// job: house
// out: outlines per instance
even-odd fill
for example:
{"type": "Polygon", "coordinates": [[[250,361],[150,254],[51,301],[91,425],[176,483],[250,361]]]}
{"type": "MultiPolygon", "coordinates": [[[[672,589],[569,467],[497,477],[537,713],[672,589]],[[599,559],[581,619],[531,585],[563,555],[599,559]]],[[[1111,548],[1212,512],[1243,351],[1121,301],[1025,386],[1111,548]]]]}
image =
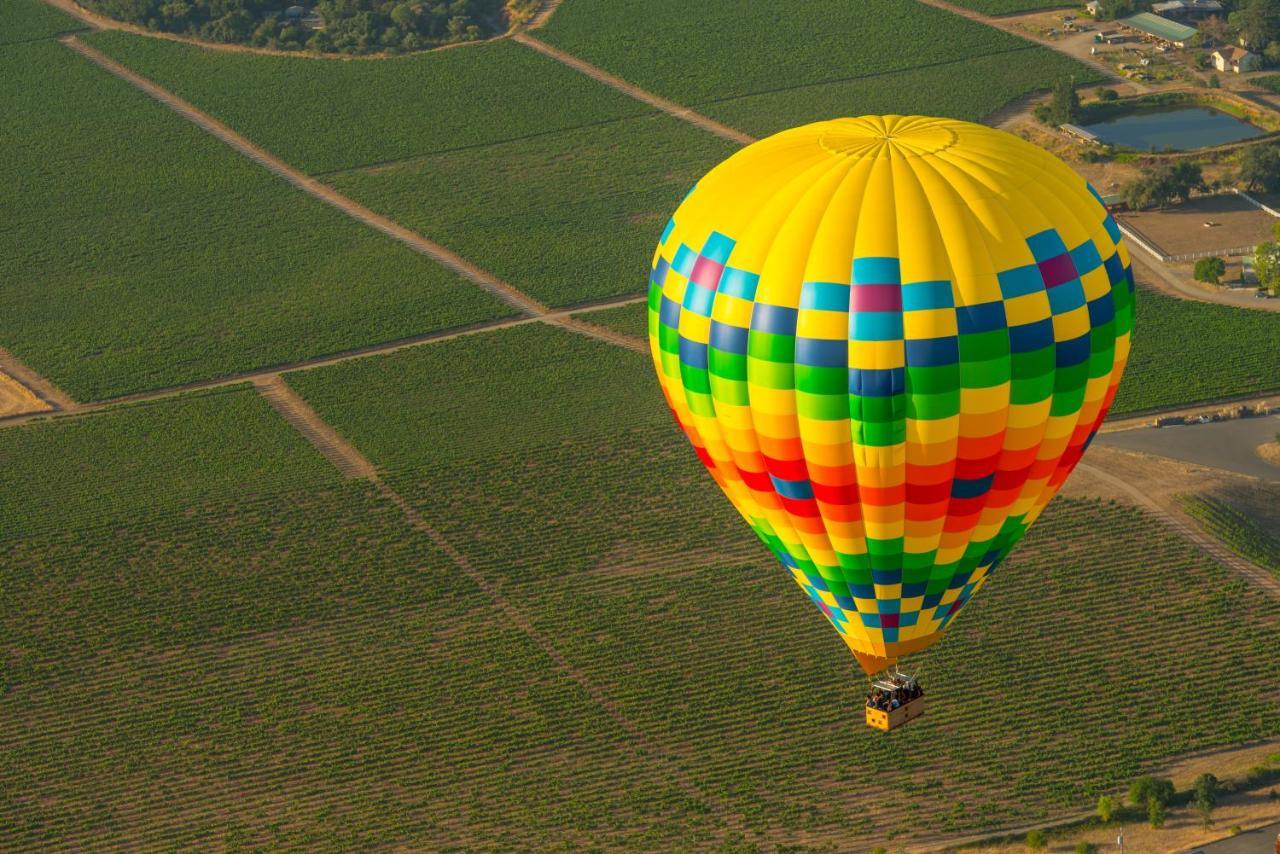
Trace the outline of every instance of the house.
{"type": "Polygon", "coordinates": [[[1197,34],[1196,28],[1160,16],[1149,12],[1142,12],[1119,21],[1122,26],[1142,34],[1148,38],[1182,48],[1197,34]]]}
{"type": "Polygon", "coordinates": [[[1217,49],[1211,55],[1214,66],[1220,72],[1240,73],[1254,70],[1260,66],[1260,57],[1253,53],[1241,47],[1232,46],[1217,49]]]}
{"type": "Polygon", "coordinates": [[[1085,5],[1086,12],[1094,17],[1098,16],[1101,10],[1101,4],[1100,0],[1090,0],[1085,5]]]}
{"type": "Polygon", "coordinates": [[[1218,0],[1165,0],[1152,4],[1151,11],[1156,14],[1173,19],[1184,20],[1192,19],[1198,20],[1211,15],[1222,17],[1224,13],[1223,4],[1218,0]]]}

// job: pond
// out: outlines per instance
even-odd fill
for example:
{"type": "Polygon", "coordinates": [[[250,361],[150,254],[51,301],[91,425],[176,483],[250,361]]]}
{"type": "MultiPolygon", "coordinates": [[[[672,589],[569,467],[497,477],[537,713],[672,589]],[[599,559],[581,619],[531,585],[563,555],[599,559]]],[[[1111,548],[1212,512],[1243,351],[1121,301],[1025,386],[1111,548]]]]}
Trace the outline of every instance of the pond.
{"type": "Polygon", "coordinates": [[[1257,127],[1220,111],[1205,107],[1179,107],[1140,111],[1081,127],[1095,134],[1102,142],[1144,151],[1172,149],[1182,151],[1234,142],[1259,136],[1264,132],[1257,127]]]}

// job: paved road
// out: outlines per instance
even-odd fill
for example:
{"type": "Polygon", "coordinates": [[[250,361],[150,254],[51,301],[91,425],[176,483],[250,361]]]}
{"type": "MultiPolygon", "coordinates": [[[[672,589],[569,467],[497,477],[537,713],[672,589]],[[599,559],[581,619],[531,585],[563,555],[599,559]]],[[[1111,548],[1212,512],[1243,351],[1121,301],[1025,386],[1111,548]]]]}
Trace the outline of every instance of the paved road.
{"type": "Polygon", "coordinates": [[[1188,854],[1272,854],[1279,849],[1275,847],[1280,836],[1280,822],[1273,824],[1192,849],[1188,854]]]}
{"type": "Polygon", "coordinates": [[[1246,418],[1220,422],[1158,428],[1146,427],[1097,435],[1097,445],[1132,450],[1239,473],[1280,483],[1280,467],[1265,463],[1256,453],[1257,446],[1268,440],[1274,441],[1280,430],[1280,416],[1246,418]]]}

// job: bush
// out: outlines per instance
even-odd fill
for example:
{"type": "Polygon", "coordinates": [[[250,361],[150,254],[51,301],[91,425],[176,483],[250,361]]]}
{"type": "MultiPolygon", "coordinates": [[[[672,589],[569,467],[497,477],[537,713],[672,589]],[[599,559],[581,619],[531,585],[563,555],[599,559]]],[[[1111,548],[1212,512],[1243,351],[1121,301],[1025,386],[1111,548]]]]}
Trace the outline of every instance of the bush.
{"type": "Polygon", "coordinates": [[[1104,795],[1099,798],[1097,806],[1097,814],[1102,822],[1107,823],[1111,821],[1114,811],[1114,801],[1109,795],[1104,795]]]}
{"type": "Polygon", "coordinates": [[[1105,88],[1098,91],[1097,96],[1099,101],[1114,101],[1118,99],[1118,94],[1116,90],[1108,88],[1105,88]]]}
{"type": "Polygon", "coordinates": [[[1076,854],[1096,854],[1098,850],[1096,844],[1082,841],[1077,843],[1074,850],[1075,850],[1076,854]]]}
{"type": "Polygon", "coordinates": [[[1153,799],[1159,802],[1161,806],[1166,806],[1171,802],[1175,794],[1175,789],[1171,780],[1149,776],[1144,776],[1136,779],[1131,786],[1128,795],[1128,802],[1135,806],[1147,804],[1153,799]]]}
{"type": "Polygon", "coordinates": [[[1197,259],[1194,270],[1194,278],[1199,281],[1218,285],[1226,270],[1224,259],[1214,256],[1197,259]]]}
{"type": "Polygon", "coordinates": [[[1039,851],[1044,850],[1047,846],[1047,839],[1043,830],[1036,829],[1029,832],[1026,836],[1025,843],[1028,849],[1035,851],[1039,851]]]}

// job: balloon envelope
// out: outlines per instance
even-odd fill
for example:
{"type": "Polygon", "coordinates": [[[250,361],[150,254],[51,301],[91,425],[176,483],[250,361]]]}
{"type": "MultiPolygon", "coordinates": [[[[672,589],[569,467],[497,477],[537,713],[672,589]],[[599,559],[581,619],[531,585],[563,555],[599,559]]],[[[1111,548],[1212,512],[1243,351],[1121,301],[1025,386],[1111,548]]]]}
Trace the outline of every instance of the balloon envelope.
{"type": "Polygon", "coordinates": [[[934,642],[1043,510],[1092,440],[1115,394],[1129,349],[1134,292],[1127,248],[1096,191],[1056,157],[1008,133],[965,122],[927,117],[868,116],[803,125],[748,146],[709,172],[683,201],[663,232],[651,270],[648,318],[652,356],[669,406],[719,487],[837,630],[869,674],[934,642]]]}

